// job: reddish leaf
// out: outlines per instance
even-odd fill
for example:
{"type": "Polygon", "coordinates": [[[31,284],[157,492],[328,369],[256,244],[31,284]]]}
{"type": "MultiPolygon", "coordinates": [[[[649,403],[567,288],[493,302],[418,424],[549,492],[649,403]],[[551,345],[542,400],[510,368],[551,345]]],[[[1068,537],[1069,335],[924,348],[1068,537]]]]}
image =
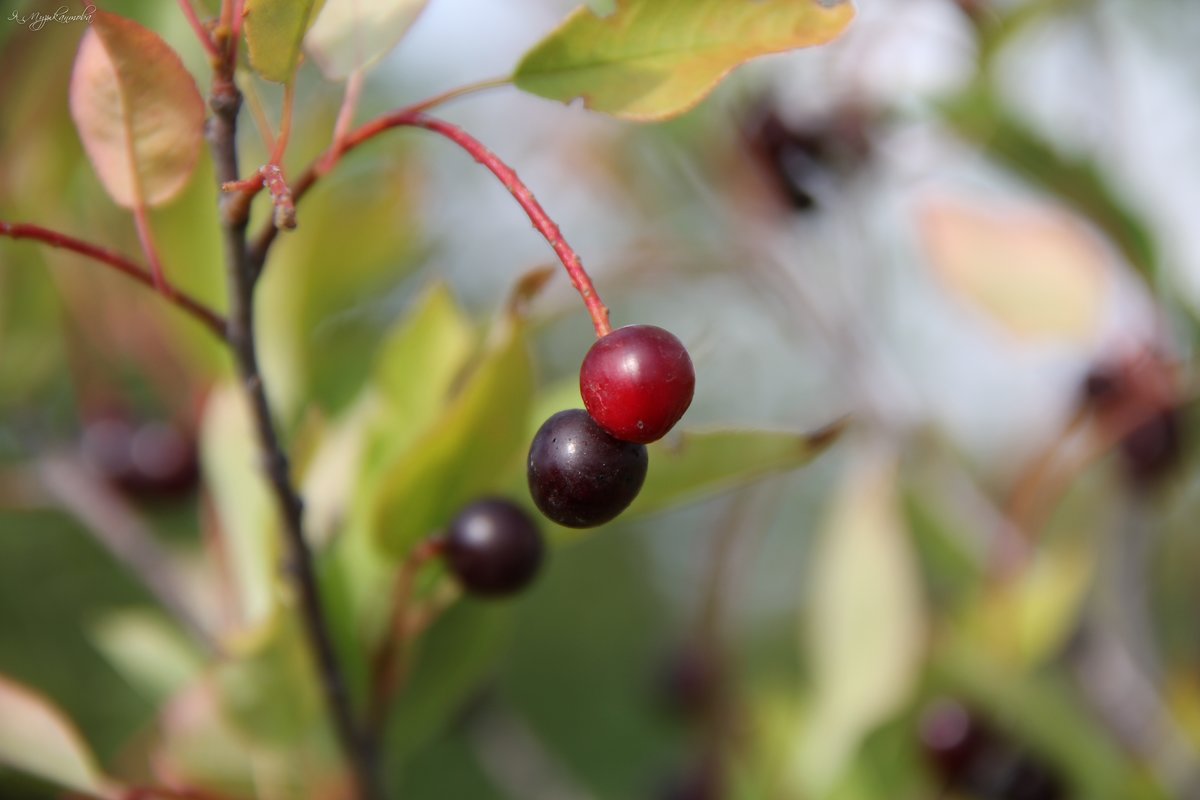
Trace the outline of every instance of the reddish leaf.
{"type": "Polygon", "coordinates": [[[70,86],[70,109],[86,151],[109,195],[122,207],[155,206],[169,200],[183,188],[196,166],[203,138],[204,103],[192,77],[185,69],[177,54],[155,33],[127,19],[98,10],[94,16],[91,29],[84,35],[77,55],[70,86]]]}

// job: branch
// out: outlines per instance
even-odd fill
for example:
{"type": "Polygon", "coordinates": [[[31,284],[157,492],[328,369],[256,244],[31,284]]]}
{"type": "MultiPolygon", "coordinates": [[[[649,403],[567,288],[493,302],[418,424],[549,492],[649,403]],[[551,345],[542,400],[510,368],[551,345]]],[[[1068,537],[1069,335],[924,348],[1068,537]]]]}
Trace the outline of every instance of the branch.
{"type": "Polygon", "coordinates": [[[444,537],[435,537],[424,541],[410,552],[398,571],[393,589],[391,614],[382,639],[372,659],[368,719],[368,728],[377,734],[381,729],[403,678],[402,664],[405,654],[405,646],[411,637],[408,622],[408,614],[416,578],[420,571],[427,563],[443,554],[446,544],[444,537]]]}
{"type": "MultiPolygon", "coordinates": [[[[608,310],[601,300],[577,254],[566,242],[557,226],[513,169],[480,142],[456,126],[421,113],[432,101],[426,102],[376,118],[347,135],[342,143],[334,145],[341,151],[331,151],[321,155],[297,180],[292,188],[292,201],[298,201],[339,156],[386,131],[398,127],[418,127],[434,132],[455,143],[491,172],[506,188],[526,213],[536,230],[543,235],[560,260],[589,312],[599,339],[611,331],[608,310]]],[[[263,230],[250,249],[250,259],[257,272],[261,271],[270,247],[277,233],[275,226],[271,224],[263,230]]]]}
{"type": "MultiPolygon", "coordinates": [[[[289,460],[274,426],[258,365],[254,327],[253,272],[244,237],[248,223],[248,204],[225,202],[232,196],[222,196],[222,231],[229,290],[229,313],[228,340],[252,415],[267,478],[281,514],[290,575],[299,600],[302,625],[337,736],[358,785],[358,794],[363,799],[384,800],[375,741],[356,722],[343,670],[337,660],[316,577],[313,555],[303,532],[303,503],[291,481],[289,460]]],[[[210,103],[214,113],[208,130],[218,185],[238,179],[236,123],[241,101],[231,67],[215,70],[210,103]]]]}
{"type": "MultiPolygon", "coordinates": [[[[150,289],[156,289],[155,279],[151,272],[125,257],[87,242],[35,225],[19,223],[11,223],[0,220],[0,236],[7,236],[14,239],[28,239],[35,240],[56,248],[65,249],[88,257],[114,269],[150,289]]],[[[161,295],[198,321],[219,338],[225,339],[226,320],[219,314],[185,293],[172,289],[170,293],[161,295]]]]}
{"type": "Polygon", "coordinates": [[[198,18],[195,10],[191,4],[191,0],[178,0],[182,12],[195,33],[202,46],[212,59],[219,59],[220,55],[209,33],[198,18]]]}

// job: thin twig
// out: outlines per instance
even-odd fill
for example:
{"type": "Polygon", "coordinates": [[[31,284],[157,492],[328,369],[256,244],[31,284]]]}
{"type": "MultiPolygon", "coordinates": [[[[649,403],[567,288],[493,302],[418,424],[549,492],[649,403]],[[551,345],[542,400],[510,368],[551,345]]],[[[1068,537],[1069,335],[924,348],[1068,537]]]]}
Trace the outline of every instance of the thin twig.
{"type": "Polygon", "coordinates": [[[149,267],[155,289],[161,294],[169,298],[174,294],[173,287],[168,283],[153,235],[148,213],[148,208],[140,201],[134,206],[133,214],[137,235],[143,252],[149,263],[149,267]]]}
{"type": "Polygon", "coordinates": [[[439,536],[426,540],[411,550],[397,573],[392,594],[391,614],[381,642],[372,660],[371,679],[371,691],[367,721],[368,729],[378,736],[399,687],[401,675],[400,669],[410,635],[408,617],[416,577],[424,566],[444,552],[445,540],[439,536]]]}
{"type": "Polygon", "coordinates": [[[111,555],[134,575],[165,610],[169,612],[207,651],[214,652],[216,647],[209,633],[177,590],[183,583],[168,555],[162,548],[147,525],[128,504],[76,459],[63,455],[49,455],[37,461],[36,473],[46,492],[60,506],[81,522],[83,526],[111,555]]]}
{"type": "MultiPolygon", "coordinates": [[[[275,427],[260,374],[254,328],[253,271],[248,256],[245,236],[249,218],[247,205],[223,202],[222,231],[229,290],[229,316],[228,339],[254,422],[266,476],[281,514],[283,532],[288,555],[288,572],[298,596],[303,629],[314,660],[322,690],[338,738],[357,783],[360,798],[378,800],[384,798],[375,741],[356,721],[342,666],[337,659],[316,576],[313,556],[303,531],[303,504],[292,482],[290,464],[275,427]]],[[[218,185],[239,179],[235,126],[242,99],[230,68],[215,70],[210,104],[215,114],[208,129],[218,185]]]]}
{"type": "MultiPolygon", "coordinates": [[[[37,225],[0,221],[0,236],[7,236],[14,239],[31,239],[57,248],[64,249],[83,255],[112,268],[151,289],[155,289],[155,279],[150,271],[122,255],[95,245],[37,225]]],[[[219,338],[225,339],[226,320],[222,316],[187,294],[173,289],[171,294],[162,296],[202,324],[219,338]]]]}
{"type": "Polygon", "coordinates": [[[183,13],[189,24],[193,29],[197,38],[206,51],[214,60],[220,58],[220,54],[215,45],[208,31],[199,20],[190,0],[179,0],[179,4],[183,13]]]}
{"type": "MultiPolygon", "coordinates": [[[[608,310],[601,300],[577,254],[566,242],[557,226],[513,169],[480,142],[458,127],[411,109],[403,109],[369,121],[348,135],[342,148],[344,153],[386,131],[398,127],[418,127],[434,132],[455,143],[496,176],[526,213],[536,230],[543,235],[560,260],[588,310],[598,337],[603,337],[611,331],[608,310]]],[[[251,248],[250,259],[260,272],[277,230],[272,226],[264,230],[251,248]]],[[[297,180],[292,188],[293,199],[297,202],[318,178],[318,167],[326,162],[322,155],[297,180]]]]}

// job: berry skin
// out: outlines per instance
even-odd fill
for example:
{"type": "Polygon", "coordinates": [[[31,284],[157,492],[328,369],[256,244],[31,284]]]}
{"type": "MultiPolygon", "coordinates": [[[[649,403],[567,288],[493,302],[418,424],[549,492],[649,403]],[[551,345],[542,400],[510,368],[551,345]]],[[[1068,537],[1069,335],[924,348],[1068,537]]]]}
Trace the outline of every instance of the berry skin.
{"type": "Polygon", "coordinates": [[[648,325],[632,325],[617,329],[595,342],[585,357],[580,370],[580,390],[587,411],[602,429],[621,440],[645,444],[661,439],[682,416],[692,401],[695,379],[692,362],[684,346],[675,336],[659,327],[648,325]]]}
{"type": "Polygon", "coordinates": [[[535,577],[543,560],[544,546],[541,534],[536,524],[524,511],[507,500],[488,498],[474,502],[463,509],[450,524],[445,539],[444,557],[449,569],[466,592],[477,596],[496,597],[512,594],[526,587],[535,577]]]}
{"type": "Polygon", "coordinates": [[[105,416],[90,422],[84,430],[81,445],[83,456],[113,487],[132,497],[146,499],[162,499],[182,496],[194,489],[199,477],[199,465],[195,446],[189,434],[172,424],[164,422],[150,422],[136,426],[121,416],[105,416]]]}
{"type": "Polygon", "coordinates": [[[642,445],[615,439],[599,427],[588,413],[579,408],[556,413],[545,422],[534,437],[528,458],[528,483],[535,505],[552,521],[568,527],[581,528],[597,526],[611,520],[628,507],[640,490],[646,475],[648,463],[646,448],[642,445]]]}

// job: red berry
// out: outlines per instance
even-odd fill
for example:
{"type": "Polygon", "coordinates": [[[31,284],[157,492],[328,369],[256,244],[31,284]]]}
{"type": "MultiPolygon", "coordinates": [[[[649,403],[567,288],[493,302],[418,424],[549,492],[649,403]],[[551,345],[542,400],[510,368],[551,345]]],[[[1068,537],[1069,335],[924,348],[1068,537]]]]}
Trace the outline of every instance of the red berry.
{"type": "Polygon", "coordinates": [[[489,498],[474,502],[463,509],[451,523],[447,531],[444,555],[448,567],[465,591],[475,595],[493,597],[511,594],[527,586],[537,574],[544,555],[543,539],[535,522],[521,509],[507,500],[489,498]]]}
{"type": "Polygon", "coordinates": [[[532,441],[528,462],[528,483],[534,503],[548,518],[564,526],[582,528],[600,525],[616,517],[631,503],[640,490],[647,472],[648,456],[644,445],[619,440],[609,435],[582,409],[573,409],[554,414],[542,426],[532,441]]]}
{"type": "Polygon", "coordinates": [[[692,362],[682,343],[672,334],[658,327],[649,325],[633,325],[620,328],[599,339],[585,356],[580,373],[580,388],[585,407],[597,424],[614,437],[628,442],[647,443],[661,439],[682,416],[692,401],[695,379],[692,362]]]}

